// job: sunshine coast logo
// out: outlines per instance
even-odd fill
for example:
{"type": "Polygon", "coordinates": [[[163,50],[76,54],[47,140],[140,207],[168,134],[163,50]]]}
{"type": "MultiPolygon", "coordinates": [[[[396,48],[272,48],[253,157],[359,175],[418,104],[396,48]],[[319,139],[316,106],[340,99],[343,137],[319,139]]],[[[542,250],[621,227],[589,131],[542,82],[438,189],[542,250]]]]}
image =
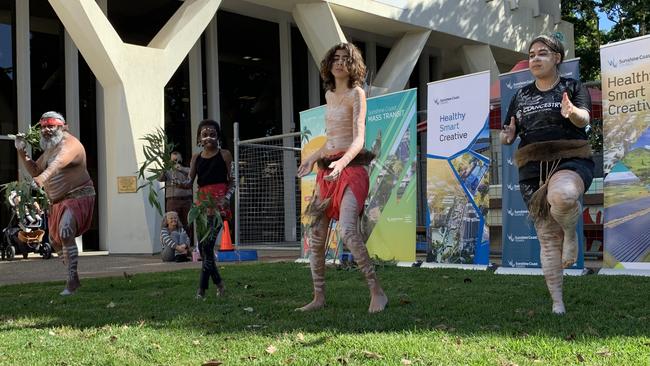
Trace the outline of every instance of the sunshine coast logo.
{"type": "Polygon", "coordinates": [[[519,210],[507,209],[507,212],[509,216],[514,217],[522,217],[528,214],[528,211],[526,210],[519,210]]]}
{"type": "Polygon", "coordinates": [[[611,67],[616,68],[618,67],[618,64],[616,60],[614,59],[609,59],[607,62],[611,67]]]}
{"type": "Polygon", "coordinates": [[[650,59],[650,54],[639,54],[632,56],[624,58],[611,58],[606,61],[608,65],[614,68],[630,66],[635,65],[639,61],[647,60],[650,59]]]}
{"type": "Polygon", "coordinates": [[[437,98],[434,99],[434,103],[437,105],[446,104],[452,101],[458,100],[461,98],[458,96],[453,96],[449,97],[437,98]]]}
{"type": "Polygon", "coordinates": [[[513,88],[513,83],[510,81],[506,82],[506,84],[507,88],[512,90],[513,88]]]}

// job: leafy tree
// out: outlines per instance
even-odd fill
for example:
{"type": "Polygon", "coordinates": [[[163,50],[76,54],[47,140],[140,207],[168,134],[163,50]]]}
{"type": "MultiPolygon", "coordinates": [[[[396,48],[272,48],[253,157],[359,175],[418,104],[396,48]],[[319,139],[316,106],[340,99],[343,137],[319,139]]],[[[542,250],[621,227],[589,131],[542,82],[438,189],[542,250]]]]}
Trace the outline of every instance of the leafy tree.
{"type": "Polygon", "coordinates": [[[588,0],[562,0],[561,4],[562,16],[563,19],[574,24],[574,30],[575,52],[576,56],[580,57],[581,79],[586,80],[600,80],[600,61],[599,48],[605,36],[604,32],[599,30],[599,22],[598,15],[596,11],[600,1],[588,0]]]}
{"type": "Polygon", "coordinates": [[[575,55],[581,58],[581,72],[583,80],[599,80],[600,59],[599,52],[600,45],[648,34],[650,27],[650,0],[562,0],[561,3],[563,19],[574,24],[575,55]],[[599,26],[598,11],[604,12],[609,20],[615,25],[608,31],[600,31],[599,26]]]}
{"type": "Polygon", "coordinates": [[[647,14],[650,9],[650,0],[599,0],[598,5],[602,11],[606,14],[608,19],[615,23],[611,29],[607,34],[607,41],[609,42],[622,40],[636,37],[646,35],[650,26],[650,15],[647,14]]]}

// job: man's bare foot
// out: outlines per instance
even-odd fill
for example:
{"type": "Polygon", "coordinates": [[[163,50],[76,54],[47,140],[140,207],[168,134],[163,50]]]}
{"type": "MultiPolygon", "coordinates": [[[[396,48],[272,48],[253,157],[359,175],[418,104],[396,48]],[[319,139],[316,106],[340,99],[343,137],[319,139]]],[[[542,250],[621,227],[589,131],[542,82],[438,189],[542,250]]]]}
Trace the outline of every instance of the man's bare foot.
{"type": "Polygon", "coordinates": [[[570,236],[566,233],[564,234],[564,238],[562,250],[562,262],[563,268],[568,268],[572,266],[576,262],[577,258],[578,250],[578,241],[576,232],[574,231],[570,236]]]}
{"type": "Polygon", "coordinates": [[[62,296],[66,296],[73,295],[76,291],[81,285],[77,274],[73,278],[68,280],[64,289],[60,294],[62,296]]]}
{"type": "Polygon", "coordinates": [[[369,313],[376,313],[380,312],[384,310],[388,303],[388,299],[382,289],[372,292],[370,304],[368,310],[369,313]]]}
{"type": "Polygon", "coordinates": [[[325,297],[323,296],[314,296],[314,298],[311,302],[304,306],[299,308],[296,308],[295,311],[305,312],[310,311],[318,310],[324,307],[325,305],[325,297]]]}

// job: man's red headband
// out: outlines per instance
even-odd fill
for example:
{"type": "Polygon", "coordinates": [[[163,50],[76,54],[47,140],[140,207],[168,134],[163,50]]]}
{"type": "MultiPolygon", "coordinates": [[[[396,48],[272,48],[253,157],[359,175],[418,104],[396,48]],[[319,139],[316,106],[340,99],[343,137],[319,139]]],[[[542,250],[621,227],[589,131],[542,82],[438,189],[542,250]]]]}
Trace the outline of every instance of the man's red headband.
{"type": "Polygon", "coordinates": [[[42,127],[49,126],[61,126],[65,125],[65,122],[57,118],[54,118],[51,117],[47,118],[41,118],[39,122],[42,127]]]}

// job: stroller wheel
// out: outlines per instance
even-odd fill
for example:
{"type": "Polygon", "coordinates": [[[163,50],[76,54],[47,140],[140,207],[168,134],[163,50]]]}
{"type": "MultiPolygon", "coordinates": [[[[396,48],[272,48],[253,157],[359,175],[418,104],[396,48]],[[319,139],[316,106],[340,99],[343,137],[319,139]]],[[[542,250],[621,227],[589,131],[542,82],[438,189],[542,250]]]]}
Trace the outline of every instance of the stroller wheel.
{"type": "Polygon", "coordinates": [[[45,243],[44,245],[43,243],[42,253],[43,259],[50,259],[52,256],[52,248],[49,243],[45,243]]]}
{"type": "Polygon", "coordinates": [[[11,261],[14,259],[15,255],[15,247],[14,247],[10,245],[5,249],[5,253],[7,260],[11,261]]]}

